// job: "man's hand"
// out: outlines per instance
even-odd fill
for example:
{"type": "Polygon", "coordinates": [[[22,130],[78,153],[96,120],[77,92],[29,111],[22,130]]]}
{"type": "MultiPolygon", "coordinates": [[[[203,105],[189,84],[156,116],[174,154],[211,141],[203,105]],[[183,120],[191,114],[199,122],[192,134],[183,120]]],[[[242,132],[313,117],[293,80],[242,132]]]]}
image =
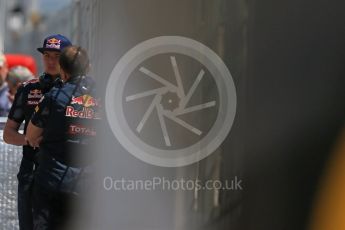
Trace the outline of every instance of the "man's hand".
{"type": "Polygon", "coordinates": [[[40,141],[41,143],[43,136],[42,138],[43,129],[36,126],[30,121],[28,126],[27,129],[26,136],[25,138],[28,142],[30,146],[35,147],[33,148],[39,147],[40,141]]]}
{"type": "Polygon", "coordinates": [[[7,93],[7,96],[10,102],[13,103],[14,101],[15,95],[10,93],[7,93]]]}
{"type": "Polygon", "coordinates": [[[42,142],[43,136],[39,136],[37,139],[33,140],[29,141],[31,140],[28,140],[25,136],[25,139],[28,145],[29,145],[34,148],[34,149],[39,147],[41,140],[42,142]]]}

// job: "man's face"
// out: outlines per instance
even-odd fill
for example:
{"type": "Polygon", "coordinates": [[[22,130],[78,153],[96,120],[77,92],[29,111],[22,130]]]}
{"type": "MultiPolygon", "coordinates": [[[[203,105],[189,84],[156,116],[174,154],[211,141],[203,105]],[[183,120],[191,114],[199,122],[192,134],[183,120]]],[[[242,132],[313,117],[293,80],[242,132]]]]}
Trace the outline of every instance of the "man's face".
{"type": "Polygon", "coordinates": [[[8,71],[7,65],[6,63],[2,66],[0,66],[0,83],[2,84],[0,84],[1,86],[4,81],[5,81],[8,71]]]}
{"type": "Polygon", "coordinates": [[[52,75],[58,75],[60,72],[60,67],[59,62],[60,52],[54,51],[44,51],[43,54],[44,72],[49,74],[52,75]]]}
{"type": "Polygon", "coordinates": [[[8,89],[9,87],[9,92],[11,95],[15,95],[19,86],[20,86],[20,82],[16,83],[10,82],[12,81],[7,81],[8,89]]]}

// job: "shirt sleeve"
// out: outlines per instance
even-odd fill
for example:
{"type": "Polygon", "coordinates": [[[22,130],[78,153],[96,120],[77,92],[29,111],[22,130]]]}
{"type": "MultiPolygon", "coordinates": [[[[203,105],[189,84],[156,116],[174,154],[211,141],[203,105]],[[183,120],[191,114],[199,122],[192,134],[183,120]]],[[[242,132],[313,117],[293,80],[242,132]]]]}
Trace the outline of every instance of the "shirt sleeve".
{"type": "Polygon", "coordinates": [[[12,106],[9,113],[8,118],[16,122],[21,124],[24,121],[25,117],[25,113],[24,109],[25,105],[24,103],[25,91],[23,86],[22,86],[19,88],[18,89],[14,99],[12,106]]]}
{"type": "Polygon", "coordinates": [[[42,97],[39,103],[36,107],[31,119],[32,124],[40,128],[44,128],[46,125],[51,112],[51,98],[47,95],[46,95],[42,97]]]}

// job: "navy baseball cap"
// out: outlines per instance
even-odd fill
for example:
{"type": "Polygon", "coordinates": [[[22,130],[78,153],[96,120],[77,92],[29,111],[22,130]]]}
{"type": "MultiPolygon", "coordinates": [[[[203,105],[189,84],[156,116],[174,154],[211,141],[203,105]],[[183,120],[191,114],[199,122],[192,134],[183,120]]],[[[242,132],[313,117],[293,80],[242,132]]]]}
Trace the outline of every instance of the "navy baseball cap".
{"type": "Polygon", "coordinates": [[[43,47],[37,48],[38,51],[42,53],[45,51],[56,51],[60,52],[65,48],[72,45],[72,44],[69,40],[69,39],[64,36],[60,34],[55,34],[57,35],[52,35],[45,38],[43,43],[43,47]]]}

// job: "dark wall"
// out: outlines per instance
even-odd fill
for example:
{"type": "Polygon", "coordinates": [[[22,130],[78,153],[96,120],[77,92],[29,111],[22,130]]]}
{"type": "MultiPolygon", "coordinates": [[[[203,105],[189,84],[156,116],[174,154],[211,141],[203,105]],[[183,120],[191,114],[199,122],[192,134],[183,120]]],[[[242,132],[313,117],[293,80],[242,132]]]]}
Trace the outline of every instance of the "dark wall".
{"type": "Polygon", "coordinates": [[[249,13],[248,60],[246,118],[247,147],[246,152],[245,168],[248,173],[249,186],[245,198],[246,207],[242,217],[247,223],[245,229],[304,229],[313,204],[313,200],[324,165],[329,156],[332,146],[344,123],[345,70],[344,66],[345,56],[345,35],[343,15],[342,10],[345,6],[344,2],[319,0],[315,1],[264,1],[250,1],[249,13]]]}
{"type": "Polygon", "coordinates": [[[141,229],[145,226],[151,229],[198,229],[202,228],[209,229],[305,229],[320,176],[333,144],[343,124],[345,112],[344,105],[345,92],[344,88],[345,26],[342,10],[345,3],[325,0],[283,1],[264,0],[260,1],[223,0],[213,1],[199,0],[187,1],[151,0],[139,1],[104,1],[94,4],[92,15],[95,26],[91,29],[93,74],[99,77],[99,84],[105,88],[112,69],[122,56],[135,45],[145,40],[162,35],[174,35],[192,38],[210,47],[221,57],[231,72],[237,90],[238,104],[236,116],[231,132],[216,153],[198,163],[180,168],[165,168],[149,165],[128,154],[115,139],[110,129],[105,125],[102,149],[104,160],[99,176],[116,175],[138,178],[165,176],[172,178],[179,176],[194,178],[198,175],[205,179],[211,178],[213,165],[220,169],[219,178],[223,180],[238,176],[244,180],[244,191],[220,192],[220,207],[211,206],[214,193],[201,192],[198,211],[193,210],[193,192],[161,193],[120,193],[112,194],[102,191],[98,195],[101,226],[118,226],[123,229],[141,229]],[[155,216],[160,220],[155,223],[155,216]]]}

